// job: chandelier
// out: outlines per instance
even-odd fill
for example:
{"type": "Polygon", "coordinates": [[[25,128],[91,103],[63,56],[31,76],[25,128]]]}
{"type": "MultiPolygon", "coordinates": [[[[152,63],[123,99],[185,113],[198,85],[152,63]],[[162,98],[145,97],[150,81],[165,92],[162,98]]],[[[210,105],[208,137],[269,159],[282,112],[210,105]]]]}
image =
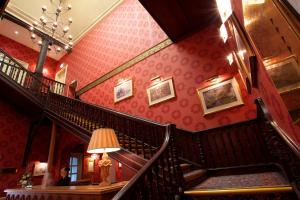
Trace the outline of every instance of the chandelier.
{"type": "MultiPolygon", "coordinates": [[[[70,31],[70,26],[73,21],[71,17],[67,18],[66,13],[72,9],[72,5],[68,4],[66,5],[64,0],[50,0],[51,8],[49,8],[45,5],[41,6],[42,14],[38,21],[34,21],[31,27],[30,25],[31,37],[32,41],[35,42],[37,37],[34,32],[36,29],[41,30],[49,36],[60,41],[65,45],[64,48],[66,50],[70,50],[73,46],[72,38],[73,40],[72,34],[68,34],[70,31]]],[[[53,45],[55,52],[61,52],[62,48],[53,45]]],[[[42,45],[42,41],[40,39],[37,44],[42,45]]],[[[51,48],[49,45],[48,49],[50,52],[51,48]]],[[[51,42],[50,40],[50,44],[52,44],[51,42]]]]}

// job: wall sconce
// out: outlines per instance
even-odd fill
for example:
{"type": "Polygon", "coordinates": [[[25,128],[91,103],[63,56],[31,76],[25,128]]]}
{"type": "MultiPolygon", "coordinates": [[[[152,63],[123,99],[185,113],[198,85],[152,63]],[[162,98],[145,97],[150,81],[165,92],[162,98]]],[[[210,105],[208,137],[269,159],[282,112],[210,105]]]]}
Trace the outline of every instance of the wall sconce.
{"type": "Polygon", "coordinates": [[[207,82],[211,82],[213,84],[218,83],[220,80],[219,75],[215,75],[210,78],[205,81],[207,82]]]}
{"type": "Polygon", "coordinates": [[[247,5],[254,5],[261,4],[265,3],[265,0],[246,0],[247,5]]]}
{"type": "Polygon", "coordinates": [[[217,5],[221,19],[224,24],[225,22],[229,17],[232,13],[232,9],[231,2],[230,0],[216,0],[217,5]]]}
{"type": "Polygon", "coordinates": [[[238,53],[241,59],[244,60],[244,55],[246,52],[245,48],[244,50],[242,50],[238,51],[238,53]]]}
{"type": "Polygon", "coordinates": [[[227,57],[226,57],[230,65],[232,65],[233,61],[233,54],[231,52],[228,56],[227,54],[227,57]]]}
{"type": "Polygon", "coordinates": [[[152,83],[151,84],[151,85],[155,85],[162,81],[161,77],[159,75],[157,76],[156,76],[150,79],[152,83]]]}
{"type": "Polygon", "coordinates": [[[228,35],[226,27],[224,23],[223,23],[220,28],[219,31],[220,29],[220,34],[222,38],[224,43],[226,43],[227,39],[228,39],[228,35]]]}

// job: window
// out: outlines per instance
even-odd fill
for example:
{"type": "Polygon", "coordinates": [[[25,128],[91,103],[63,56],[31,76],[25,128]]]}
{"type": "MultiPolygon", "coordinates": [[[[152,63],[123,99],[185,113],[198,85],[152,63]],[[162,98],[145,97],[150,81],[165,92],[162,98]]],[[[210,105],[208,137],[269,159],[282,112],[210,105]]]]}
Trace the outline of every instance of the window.
{"type": "Polygon", "coordinates": [[[70,156],[69,164],[70,168],[70,172],[69,175],[71,179],[71,182],[74,182],[81,178],[81,162],[82,164],[81,158],[82,160],[81,155],[75,155],[75,154],[70,156]]]}

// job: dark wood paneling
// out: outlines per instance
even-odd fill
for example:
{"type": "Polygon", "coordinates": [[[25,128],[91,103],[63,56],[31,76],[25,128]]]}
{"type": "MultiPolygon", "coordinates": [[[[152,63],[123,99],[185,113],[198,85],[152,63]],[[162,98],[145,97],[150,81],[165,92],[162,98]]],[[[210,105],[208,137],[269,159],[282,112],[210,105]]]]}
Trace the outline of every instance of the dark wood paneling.
{"type": "Polygon", "coordinates": [[[211,0],[162,0],[158,1],[148,0],[139,0],[140,2],[165,32],[169,37],[172,41],[176,42],[185,37],[202,28],[216,20],[219,19],[216,7],[215,1],[211,0]]]}
{"type": "Polygon", "coordinates": [[[8,4],[9,0],[1,0],[0,3],[0,18],[2,16],[3,12],[4,12],[6,7],[8,4]]]}

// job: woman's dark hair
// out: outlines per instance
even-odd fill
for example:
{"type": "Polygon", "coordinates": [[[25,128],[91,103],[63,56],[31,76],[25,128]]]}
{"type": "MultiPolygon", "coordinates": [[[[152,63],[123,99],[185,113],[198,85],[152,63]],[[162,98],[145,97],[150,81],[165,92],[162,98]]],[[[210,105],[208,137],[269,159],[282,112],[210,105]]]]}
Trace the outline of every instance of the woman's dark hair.
{"type": "Polygon", "coordinates": [[[68,171],[69,173],[70,169],[69,167],[65,167],[64,169],[67,173],[68,171]]]}

